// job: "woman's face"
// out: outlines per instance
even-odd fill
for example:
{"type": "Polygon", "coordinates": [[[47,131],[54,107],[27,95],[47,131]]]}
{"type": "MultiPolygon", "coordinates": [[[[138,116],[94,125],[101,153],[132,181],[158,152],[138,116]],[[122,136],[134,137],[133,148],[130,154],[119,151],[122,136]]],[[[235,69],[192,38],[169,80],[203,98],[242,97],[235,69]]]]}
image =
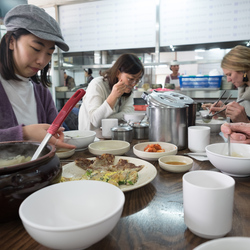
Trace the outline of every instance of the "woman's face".
{"type": "Polygon", "coordinates": [[[21,76],[26,77],[31,77],[35,75],[39,70],[41,70],[48,64],[55,49],[55,42],[41,39],[31,34],[26,35],[22,35],[18,40],[12,38],[8,49],[12,50],[12,54],[13,56],[15,73],[21,76]]]}
{"type": "Polygon", "coordinates": [[[126,93],[130,93],[136,84],[140,81],[141,77],[141,72],[137,73],[139,74],[134,74],[134,75],[122,72],[119,72],[118,76],[117,76],[119,81],[122,80],[122,81],[126,86],[125,94],[126,93]]]}
{"type": "Polygon", "coordinates": [[[243,81],[243,74],[244,76],[243,72],[233,71],[234,70],[223,69],[224,74],[226,75],[227,79],[228,82],[232,82],[232,84],[236,87],[240,87],[244,85],[245,83],[243,81]]]}

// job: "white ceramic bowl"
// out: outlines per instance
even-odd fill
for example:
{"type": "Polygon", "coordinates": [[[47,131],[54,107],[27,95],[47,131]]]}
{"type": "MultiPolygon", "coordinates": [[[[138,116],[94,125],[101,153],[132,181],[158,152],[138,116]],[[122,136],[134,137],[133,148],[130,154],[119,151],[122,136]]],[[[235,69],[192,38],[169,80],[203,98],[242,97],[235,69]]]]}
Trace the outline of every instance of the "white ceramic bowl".
{"type": "Polygon", "coordinates": [[[70,131],[65,131],[64,134],[65,136],[64,141],[69,144],[75,145],[77,149],[85,148],[89,147],[87,146],[94,141],[96,134],[96,132],[94,131],[86,131],[76,130],[72,130],[70,131]]]}
{"type": "Polygon", "coordinates": [[[125,199],[123,192],[117,187],[111,184],[104,182],[85,180],[60,183],[52,185],[42,189],[32,194],[23,201],[19,209],[19,214],[25,228],[32,238],[41,244],[49,248],[56,249],[84,249],[99,241],[110,233],[120,219],[125,199]]]}
{"type": "Polygon", "coordinates": [[[193,249],[196,250],[236,250],[234,249],[243,250],[249,250],[250,241],[250,237],[224,237],[226,238],[221,238],[213,240],[208,241],[202,244],[195,248],[193,249]]]}
{"type": "Polygon", "coordinates": [[[107,153],[115,155],[122,155],[129,151],[130,149],[130,143],[126,141],[116,140],[103,140],[99,141],[92,143],[88,146],[89,152],[95,155],[101,155],[105,153],[107,153]]]}
{"type": "Polygon", "coordinates": [[[207,123],[202,120],[196,120],[196,125],[201,126],[206,126],[210,127],[210,132],[213,133],[220,133],[221,131],[221,125],[225,123],[226,122],[223,118],[223,120],[217,119],[213,119],[208,123],[207,123]]]}
{"type": "Polygon", "coordinates": [[[178,148],[176,145],[170,143],[162,142],[145,142],[141,143],[134,145],[133,150],[134,154],[138,157],[149,161],[156,161],[161,157],[167,155],[173,155],[177,154],[178,148]],[[161,149],[165,149],[165,152],[158,152],[160,153],[154,152],[145,152],[144,150],[147,145],[149,145],[150,144],[158,144],[163,148],[161,149]]]}
{"type": "Polygon", "coordinates": [[[191,169],[193,165],[193,160],[190,158],[185,156],[177,155],[166,155],[168,156],[164,156],[158,159],[159,164],[161,168],[170,172],[177,173],[185,172],[191,169]],[[176,164],[178,163],[181,163],[181,165],[176,164]]]}
{"type": "Polygon", "coordinates": [[[133,123],[141,121],[145,116],[146,114],[146,112],[136,112],[132,113],[125,113],[124,116],[124,120],[128,121],[126,122],[131,122],[133,123]]]}
{"type": "Polygon", "coordinates": [[[207,156],[209,160],[216,168],[225,173],[232,176],[239,177],[249,176],[250,174],[250,145],[247,144],[231,143],[231,148],[232,156],[228,156],[228,144],[226,143],[214,143],[216,144],[211,144],[206,147],[206,150],[207,156]],[[237,156],[239,157],[234,157],[237,156]]]}
{"type": "Polygon", "coordinates": [[[56,155],[61,159],[68,158],[72,156],[75,152],[75,149],[74,149],[58,148],[56,151],[56,155]]]}

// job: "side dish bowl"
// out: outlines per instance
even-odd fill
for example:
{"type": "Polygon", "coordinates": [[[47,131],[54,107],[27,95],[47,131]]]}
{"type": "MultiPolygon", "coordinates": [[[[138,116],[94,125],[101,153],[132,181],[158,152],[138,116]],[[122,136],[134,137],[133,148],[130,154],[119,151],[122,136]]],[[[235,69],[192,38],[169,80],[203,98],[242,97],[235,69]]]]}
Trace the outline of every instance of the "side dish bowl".
{"type": "Polygon", "coordinates": [[[93,142],[95,138],[96,134],[96,132],[94,131],[86,131],[76,130],[73,130],[69,131],[65,131],[64,133],[64,137],[65,135],[64,141],[69,144],[75,145],[77,149],[87,148],[89,144],[93,142]]]}
{"type": "Polygon", "coordinates": [[[49,248],[56,249],[84,249],[89,247],[103,238],[110,233],[120,219],[125,200],[123,192],[117,187],[111,184],[105,182],[87,180],[75,181],[60,183],[44,188],[32,194],[23,201],[19,209],[19,215],[26,230],[35,241],[49,248]]]}
{"type": "Polygon", "coordinates": [[[73,154],[74,156],[75,150],[76,149],[74,149],[58,148],[56,151],[56,155],[61,159],[68,158],[72,156],[73,154]]]}
{"type": "Polygon", "coordinates": [[[156,161],[161,157],[167,155],[173,155],[177,154],[178,150],[178,147],[175,145],[170,143],[162,142],[144,142],[134,145],[133,150],[133,151],[136,156],[145,160],[152,161],[156,161]],[[165,150],[164,152],[146,152],[144,151],[145,147],[149,145],[150,144],[158,144],[162,147],[161,148],[165,150]]]}
{"type": "Polygon", "coordinates": [[[170,172],[177,173],[186,172],[192,168],[193,164],[193,160],[190,158],[185,156],[177,155],[168,155],[160,158],[158,160],[160,167],[165,170],[170,172]]]}
{"type": "Polygon", "coordinates": [[[107,153],[115,155],[122,155],[129,151],[130,149],[130,143],[126,141],[116,140],[102,140],[104,141],[99,141],[91,143],[88,147],[90,153],[94,154],[95,155],[101,155],[105,153],[107,153]]]}
{"type": "Polygon", "coordinates": [[[241,177],[250,176],[250,145],[247,144],[231,143],[231,156],[228,155],[228,144],[226,143],[214,143],[216,144],[211,144],[206,147],[206,150],[207,156],[210,162],[218,169],[222,172],[229,175],[237,177],[241,177]]]}

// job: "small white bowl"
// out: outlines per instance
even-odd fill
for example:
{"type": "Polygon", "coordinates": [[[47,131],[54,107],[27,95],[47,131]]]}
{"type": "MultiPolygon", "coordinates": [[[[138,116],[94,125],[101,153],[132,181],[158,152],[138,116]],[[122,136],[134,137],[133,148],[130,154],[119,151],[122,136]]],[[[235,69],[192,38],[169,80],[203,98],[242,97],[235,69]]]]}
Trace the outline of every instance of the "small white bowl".
{"type": "Polygon", "coordinates": [[[73,181],[56,184],[46,187],[32,194],[24,200],[19,208],[19,214],[23,224],[29,235],[39,243],[51,249],[84,249],[89,247],[102,239],[111,232],[119,220],[123,209],[125,199],[124,194],[119,188],[111,184],[105,182],[86,180],[73,181]]]}
{"type": "Polygon", "coordinates": [[[178,148],[176,145],[170,143],[162,142],[143,142],[145,143],[141,143],[134,145],[133,150],[134,154],[138,157],[149,161],[156,161],[161,157],[167,155],[173,155],[177,154],[178,148]],[[149,145],[150,144],[158,144],[166,151],[164,152],[145,152],[144,150],[147,145],[149,145]]]}
{"type": "Polygon", "coordinates": [[[89,144],[93,142],[95,138],[96,134],[96,132],[94,131],[86,131],[76,130],[73,130],[69,131],[65,131],[64,133],[64,137],[65,135],[64,141],[69,144],[75,145],[77,149],[87,148],[89,144]]]}
{"type": "Polygon", "coordinates": [[[179,155],[169,155],[159,158],[158,160],[160,167],[165,170],[170,172],[177,173],[186,172],[191,169],[193,165],[193,161],[191,158],[179,155]],[[181,165],[175,164],[172,163],[181,163],[181,165]]]}
{"type": "Polygon", "coordinates": [[[228,144],[226,143],[214,143],[216,144],[211,144],[209,145],[205,148],[209,161],[218,169],[224,173],[233,176],[237,177],[241,177],[250,176],[250,145],[246,144],[235,143],[231,143],[231,152],[233,156],[228,156],[228,144]]]}
{"type": "Polygon", "coordinates": [[[56,155],[61,159],[68,158],[72,156],[75,152],[75,149],[74,149],[58,148],[56,151],[56,155]]]}
{"type": "Polygon", "coordinates": [[[124,154],[130,150],[130,143],[126,141],[116,140],[102,140],[100,141],[99,141],[92,143],[88,146],[89,152],[95,155],[103,155],[101,154],[107,153],[119,156],[124,154]]]}

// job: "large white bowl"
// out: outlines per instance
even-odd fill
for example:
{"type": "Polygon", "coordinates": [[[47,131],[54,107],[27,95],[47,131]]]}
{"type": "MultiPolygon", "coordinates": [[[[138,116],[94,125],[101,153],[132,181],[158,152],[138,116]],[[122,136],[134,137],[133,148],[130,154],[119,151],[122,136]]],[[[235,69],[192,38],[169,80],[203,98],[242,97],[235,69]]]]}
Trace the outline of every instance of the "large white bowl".
{"type": "Polygon", "coordinates": [[[231,148],[232,156],[228,156],[228,144],[226,143],[217,143],[209,145],[205,148],[209,161],[215,166],[215,167],[226,174],[237,177],[241,177],[248,176],[250,175],[250,145],[247,144],[231,143],[231,148]],[[235,157],[235,155],[237,155],[240,157],[235,157]]]}
{"type": "Polygon", "coordinates": [[[95,155],[101,155],[105,153],[107,153],[119,156],[124,154],[130,150],[130,143],[126,141],[116,140],[102,140],[104,141],[99,141],[91,143],[88,147],[90,153],[94,154],[95,155]]]}
{"type": "Polygon", "coordinates": [[[185,172],[191,169],[193,165],[193,160],[190,158],[185,156],[177,155],[169,155],[161,157],[158,160],[160,167],[165,170],[170,172],[177,173],[185,172]],[[169,162],[181,163],[183,165],[172,164],[169,162]]]}
{"type": "Polygon", "coordinates": [[[218,119],[213,119],[208,123],[207,123],[202,120],[196,120],[196,125],[201,126],[206,126],[210,127],[210,132],[213,133],[220,133],[221,129],[221,125],[225,123],[227,121],[218,119]]]}
{"type": "Polygon", "coordinates": [[[226,238],[222,238],[208,241],[204,243],[193,249],[194,250],[235,250],[235,249],[242,250],[249,250],[250,242],[250,237],[224,237],[226,238]]]}
{"type": "Polygon", "coordinates": [[[65,131],[64,133],[64,137],[65,135],[64,141],[69,144],[75,145],[77,149],[85,148],[89,147],[87,146],[94,141],[96,134],[96,132],[94,131],[86,131],[76,130],[73,130],[69,131],[65,131]]]}
{"type": "Polygon", "coordinates": [[[162,142],[143,142],[145,143],[141,143],[134,145],[133,150],[134,154],[138,157],[149,161],[156,161],[161,157],[167,155],[173,155],[177,154],[178,150],[178,147],[175,145],[170,143],[162,142]],[[144,149],[148,144],[159,144],[164,150],[165,148],[165,152],[158,152],[160,153],[154,152],[145,152],[144,149]]]}
{"type": "Polygon", "coordinates": [[[60,183],[44,188],[32,194],[23,201],[19,209],[19,214],[25,228],[32,238],[41,244],[49,248],[56,249],[84,249],[99,241],[111,232],[117,223],[121,216],[125,199],[123,192],[117,187],[111,184],[104,182],[85,180],[60,183]]]}

